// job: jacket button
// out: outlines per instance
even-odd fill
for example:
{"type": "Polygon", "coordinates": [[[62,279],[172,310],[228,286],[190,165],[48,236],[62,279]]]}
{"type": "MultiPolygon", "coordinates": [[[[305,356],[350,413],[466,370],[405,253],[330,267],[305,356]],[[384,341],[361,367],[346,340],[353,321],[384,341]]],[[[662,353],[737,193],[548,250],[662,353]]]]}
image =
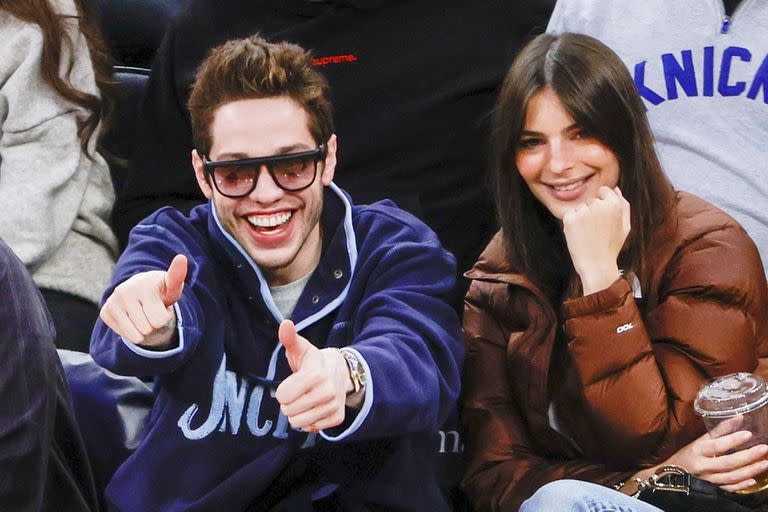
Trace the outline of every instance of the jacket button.
{"type": "Polygon", "coordinates": [[[314,295],[311,299],[312,304],[316,304],[318,303],[320,299],[318,295],[314,295]]]}
{"type": "Polygon", "coordinates": [[[333,273],[333,277],[336,279],[338,279],[342,278],[344,274],[342,270],[339,269],[335,269],[333,273]]]}

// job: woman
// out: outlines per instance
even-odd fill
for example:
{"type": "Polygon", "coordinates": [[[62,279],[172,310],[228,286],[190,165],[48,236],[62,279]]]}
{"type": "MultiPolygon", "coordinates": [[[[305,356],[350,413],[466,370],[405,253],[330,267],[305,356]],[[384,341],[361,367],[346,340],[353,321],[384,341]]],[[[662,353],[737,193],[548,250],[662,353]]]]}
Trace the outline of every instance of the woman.
{"type": "Polygon", "coordinates": [[[57,346],[87,351],[91,331],[98,314],[97,303],[111,276],[116,250],[116,242],[107,221],[114,198],[108,167],[96,149],[103,109],[100,90],[108,81],[110,65],[94,29],[81,6],[71,0],[0,0],[0,175],[0,199],[3,205],[0,221],[0,235],[26,265],[45,298],[57,330],[57,346]]]}
{"type": "MultiPolygon", "coordinates": [[[[724,213],[692,195],[674,191],[660,168],[642,103],[630,75],[614,52],[593,38],[572,34],[538,36],[520,53],[507,74],[494,115],[493,157],[496,203],[502,228],[467,275],[472,281],[465,303],[464,325],[468,348],[465,370],[463,419],[466,427],[468,464],[463,486],[478,510],[517,510],[520,504],[546,483],[569,477],[611,487],[636,477],[646,479],[660,462],[675,463],[731,492],[754,484],[753,476],[768,468],[765,445],[724,457],[714,457],[743,442],[743,432],[713,440],[703,436],[704,426],[691,407],[700,386],[713,376],[739,371],[757,371],[760,358],[768,355],[768,304],[765,277],[757,250],[742,228],[724,213]]],[[[621,490],[631,494],[636,486],[632,481],[621,490]]]]}

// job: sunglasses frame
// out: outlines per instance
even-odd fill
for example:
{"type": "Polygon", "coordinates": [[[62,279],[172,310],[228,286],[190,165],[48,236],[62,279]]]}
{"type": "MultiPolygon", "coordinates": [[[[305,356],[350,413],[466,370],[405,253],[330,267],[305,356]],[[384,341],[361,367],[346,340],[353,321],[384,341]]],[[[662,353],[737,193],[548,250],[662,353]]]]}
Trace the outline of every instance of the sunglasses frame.
{"type": "Polygon", "coordinates": [[[251,194],[256,187],[259,175],[258,169],[263,165],[265,165],[269,174],[273,181],[278,187],[287,192],[297,192],[305,189],[311,186],[316,179],[318,162],[326,156],[327,148],[325,144],[321,144],[314,149],[306,151],[261,157],[234,160],[210,161],[206,154],[201,154],[204,170],[206,177],[210,177],[213,185],[220,194],[228,198],[237,199],[245,197],[251,194]],[[276,177],[271,163],[296,159],[305,159],[312,158],[314,165],[314,170],[312,179],[307,185],[297,188],[289,188],[282,185],[276,177]],[[228,194],[220,190],[215,178],[214,173],[216,168],[239,167],[242,166],[251,166],[257,168],[256,176],[252,183],[252,187],[246,193],[234,195],[228,194]]]}

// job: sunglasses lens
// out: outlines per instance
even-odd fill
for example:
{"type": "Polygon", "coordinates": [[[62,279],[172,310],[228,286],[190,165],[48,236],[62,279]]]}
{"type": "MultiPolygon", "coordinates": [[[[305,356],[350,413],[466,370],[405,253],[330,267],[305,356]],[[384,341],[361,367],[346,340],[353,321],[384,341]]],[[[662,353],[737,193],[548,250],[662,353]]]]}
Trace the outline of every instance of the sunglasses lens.
{"type": "Polygon", "coordinates": [[[217,188],[222,194],[230,196],[238,196],[247,195],[252,190],[257,170],[253,167],[242,166],[240,167],[218,167],[214,169],[213,173],[217,188]]]}
{"type": "Polygon", "coordinates": [[[315,172],[314,165],[315,161],[313,157],[304,157],[273,162],[271,166],[275,177],[281,187],[290,190],[304,188],[313,181],[315,172]]]}

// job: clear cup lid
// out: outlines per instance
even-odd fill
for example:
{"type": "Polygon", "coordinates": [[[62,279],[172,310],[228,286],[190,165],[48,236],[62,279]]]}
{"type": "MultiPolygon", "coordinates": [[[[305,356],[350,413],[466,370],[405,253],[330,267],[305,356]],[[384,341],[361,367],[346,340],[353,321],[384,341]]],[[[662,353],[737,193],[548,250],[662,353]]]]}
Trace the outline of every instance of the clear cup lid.
{"type": "Polygon", "coordinates": [[[743,372],[722,376],[709,381],[701,388],[694,403],[694,410],[703,417],[728,417],[749,412],[767,403],[768,399],[768,388],[763,378],[749,373],[743,372]]]}

